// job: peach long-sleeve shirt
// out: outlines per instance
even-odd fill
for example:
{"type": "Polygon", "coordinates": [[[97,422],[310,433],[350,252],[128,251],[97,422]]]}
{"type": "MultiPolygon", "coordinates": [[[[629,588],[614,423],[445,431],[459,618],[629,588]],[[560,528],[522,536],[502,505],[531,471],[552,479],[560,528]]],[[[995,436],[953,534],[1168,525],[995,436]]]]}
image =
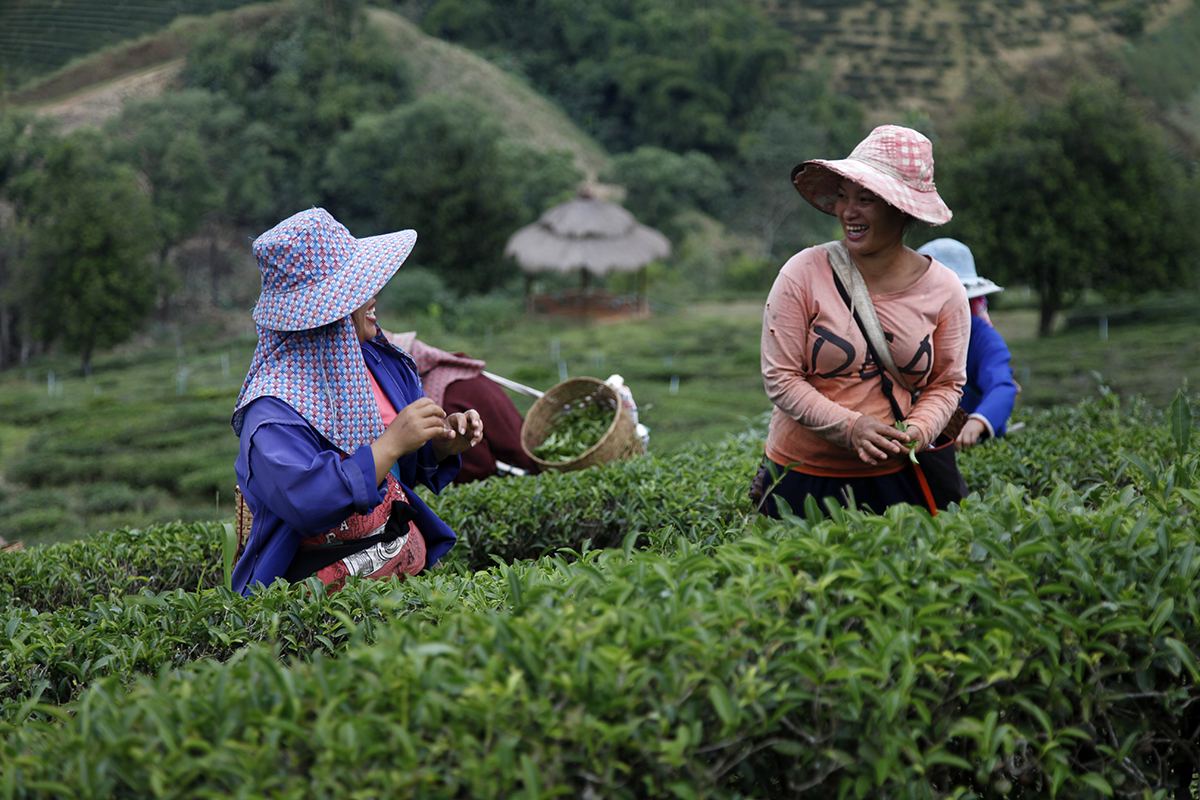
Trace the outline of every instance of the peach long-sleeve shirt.
{"type": "MultiPolygon", "coordinates": [[[[861,332],[836,287],[826,251],[818,246],[797,253],[782,267],[767,300],[762,333],[761,362],[765,391],[774,405],[766,445],[766,455],[779,464],[799,464],[798,471],[819,475],[860,476],[887,474],[901,470],[908,459],[906,452],[874,467],[864,463],[850,447],[850,431],[864,413],[891,425],[895,419],[879,380],[882,366],[874,363],[861,332]]],[[[871,297],[897,365],[920,394],[916,404],[905,390],[894,386],[895,397],[908,422],[917,425],[927,438],[942,430],[957,406],[965,379],[970,317],[966,294],[956,274],[935,260],[919,279],[903,291],[871,297]]]]}

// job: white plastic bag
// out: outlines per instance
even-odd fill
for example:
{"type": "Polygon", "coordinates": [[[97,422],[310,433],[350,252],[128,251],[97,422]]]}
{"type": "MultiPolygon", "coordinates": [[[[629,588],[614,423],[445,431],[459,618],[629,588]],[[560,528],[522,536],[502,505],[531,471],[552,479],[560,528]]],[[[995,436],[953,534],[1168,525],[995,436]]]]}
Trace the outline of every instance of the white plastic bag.
{"type": "Polygon", "coordinates": [[[636,427],[636,432],[644,447],[648,449],[649,429],[639,423],[638,410],[631,391],[625,384],[622,376],[618,374],[612,374],[605,382],[615,389],[623,405],[629,413],[636,427]]]}

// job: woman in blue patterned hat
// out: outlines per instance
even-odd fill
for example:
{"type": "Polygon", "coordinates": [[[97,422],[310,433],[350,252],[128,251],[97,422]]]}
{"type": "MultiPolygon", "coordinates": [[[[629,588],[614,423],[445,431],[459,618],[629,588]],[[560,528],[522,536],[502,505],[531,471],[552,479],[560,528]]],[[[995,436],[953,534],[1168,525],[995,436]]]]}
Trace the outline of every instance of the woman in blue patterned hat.
{"type": "Polygon", "coordinates": [[[259,340],[231,422],[241,442],[234,472],[254,520],[233,572],[232,589],[244,593],[282,578],[292,582],[315,575],[332,590],[340,589],[349,575],[377,578],[415,574],[436,564],[454,544],[456,534],[421,501],[414,488],[419,482],[436,493],[451,482],[461,467],[460,455],[481,440],[484,428],[476,410],[448,415],[424,395],[413,359],[387,342],[375,323],[375,296],[409,255],[417,237],[411,229],[357,240],[324,209],[313,208],[286,219],[253,242],[264,286],[254,311],[259,340]]]}

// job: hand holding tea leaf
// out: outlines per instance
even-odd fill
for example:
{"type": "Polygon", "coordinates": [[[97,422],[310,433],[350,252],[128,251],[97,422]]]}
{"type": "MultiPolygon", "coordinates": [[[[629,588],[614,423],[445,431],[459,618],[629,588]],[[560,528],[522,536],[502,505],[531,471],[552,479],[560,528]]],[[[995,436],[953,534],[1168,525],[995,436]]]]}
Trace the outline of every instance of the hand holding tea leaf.
{"type": "MultiPolygon", "coordinates": [[[[907,442],[908,453],[910,460],[915,464],[919,464],[916,454],[916,450],[920,443],[920,439],[907,442]]],[[[895,421],[894,427],[901,432],[906,432],[908,427],[908,423],[902,420],[895,421]]]]}
{"type": "Polygon", "coordinates": [[[904,441],[900,432],[893,426],[875,417],[868,415],[862,415],[856,421],[850,432],[850,447],[865,464],[876,465],[903,452],[902,448],[904,441]]]}

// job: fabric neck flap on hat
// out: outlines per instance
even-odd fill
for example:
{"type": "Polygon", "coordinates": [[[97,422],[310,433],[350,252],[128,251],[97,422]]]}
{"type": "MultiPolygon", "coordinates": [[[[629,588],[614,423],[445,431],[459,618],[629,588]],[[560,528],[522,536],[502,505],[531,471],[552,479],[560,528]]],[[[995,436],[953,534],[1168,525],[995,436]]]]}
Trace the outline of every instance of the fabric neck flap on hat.
{"type": "Polygon", "coordinates": [[[245,407],[259,397],[272,396],[288,404],[339,450],[348,454],[375,440],[384,430],[380,413],[372,392],[360,344],[351,319],[346,318],[319,328],[293,332],[281,332],[258,326],[258,343],[231,422],[236,434],[241,435],[245,407]]]}

